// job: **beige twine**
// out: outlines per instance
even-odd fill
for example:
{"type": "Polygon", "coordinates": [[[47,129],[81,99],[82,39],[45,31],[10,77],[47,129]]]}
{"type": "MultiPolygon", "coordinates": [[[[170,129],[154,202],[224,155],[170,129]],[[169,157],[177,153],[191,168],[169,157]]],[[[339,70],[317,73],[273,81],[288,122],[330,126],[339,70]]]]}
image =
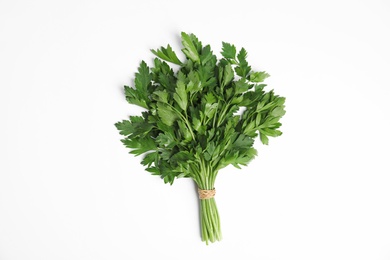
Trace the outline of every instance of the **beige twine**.
{"type": "Polygon", "coordinates": [[[209,190],[203,190],[198,188],[199,199],[210,199],[214,197],[216,193],[215,189],[209,190]]]}

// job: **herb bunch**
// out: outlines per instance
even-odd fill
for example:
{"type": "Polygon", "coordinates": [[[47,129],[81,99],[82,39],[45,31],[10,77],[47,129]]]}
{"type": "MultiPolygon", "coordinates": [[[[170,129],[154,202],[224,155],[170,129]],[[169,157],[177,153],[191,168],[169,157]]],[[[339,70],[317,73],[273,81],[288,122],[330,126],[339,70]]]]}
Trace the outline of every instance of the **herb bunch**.
{"type": "MultiPolygon", "coordinates": [[[[238,168],[245,166],[258,154],[253,146],[255,137],[259,136],[262,143],[267,145],[270,137],[281,136],[280,119],[285,113],[285,98],[277,95],[272,91],[265,92],[266,85],[262,83],[270,75],[263,71],[253,71],[247,60],[247,51],[242,47],[238,52],[234,45],[222,41],[222,58],[218,59],[213,53],[209,45],[203,46],[195,35],[182,32],[181,36],[185,61],[180,60],[169,44],[151,52],[157,56],[151,69],[143,60],[135,76],[134,87],[124,86],[126,100],[130,103],[146,109],[141,114],[114,124],[124,137],[121,141],[135,156],[144,155],[141,162],[149,172],[162,178],[164,182],[172,184],[176,178],[187,177],[192,178],[200,190],[213,190],[216,177],[219,171],[230,164],[238,168]],[[173,70],[167,62],[178,65],[177,71],[173,70]]],[[[202,241],[213,242],[222,239],[219,216],[214,197],[200,200],[200,210],[202,241]]]]}

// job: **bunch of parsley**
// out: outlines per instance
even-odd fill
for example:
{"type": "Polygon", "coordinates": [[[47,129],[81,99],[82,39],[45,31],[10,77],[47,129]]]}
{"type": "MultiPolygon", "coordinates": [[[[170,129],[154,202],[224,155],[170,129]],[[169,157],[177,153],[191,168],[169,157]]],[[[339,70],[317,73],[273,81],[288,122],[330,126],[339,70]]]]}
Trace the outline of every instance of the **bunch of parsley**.
{"type": "MultiPolygon", "coordinates": [[[[222,42],[222,59],[217,59],[209,45],[203,46],[195,35],[182,32],[181,36],[185,61],[181,61],[169,45],[152,51],[158,57],[154,59],[154,66],[150,68],[143,60],[135,76],[134,87],[124,86],[126,99],[131,104],[137,105],[145,109],[140,116],[131,116],[126,120],[116,123],[116,127],[125,138],[121,140],[125,146],[131,149],[130,153],[137,156],[143,154],[142,164],[154,175],[158,175],[167,183],[173,184],[175,178],[186,177],[192,178],[200,190],[213,190],[218,171],[231,164],[238,168],[249,163],[258,153],[253,146],[255,137],[259,136],[262,144],[268,144],[268,137],[280,136],[282,132],[278,130],[281,125],[280,120],[285,113],[284,106],[285,98],[275,95],[273,91],[265,92],[262,82],[270,75],[263,71],[253,71],[246,60],[247,52],[243,47],[238,53],[234,45],[222,42]],[[178,65],[179,69],[175,72],[166,62],[178,65]]],[[[220,219],[214,198],[207,198],[200,201],[202,240],[207,243],[221,239],[220,219]]]]}

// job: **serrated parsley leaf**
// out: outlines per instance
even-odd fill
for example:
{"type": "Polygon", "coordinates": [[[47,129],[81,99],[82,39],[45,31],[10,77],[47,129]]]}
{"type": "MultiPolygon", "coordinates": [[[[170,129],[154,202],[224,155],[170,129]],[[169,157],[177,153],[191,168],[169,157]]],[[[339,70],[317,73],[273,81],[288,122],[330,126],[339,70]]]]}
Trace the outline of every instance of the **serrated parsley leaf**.
{"type": "Polygon", "coordinates": [[[143,138],[123,139],[122,140],[123,143],[126,147],[131,149],[131,151],[130,153],[135,155],[136,156],[140,155],[146,152],[154,150],[157,148],[155,141],[152,138],[148,137],[143,137],[143,138]]]}
{"type": "Polygon", "coordinates": [[[243,134],[239,134],[236,140],[234,141],[233,145],[233,149],[247,149],[253,146],[254,140],[248,136],[247,136],[243,134]]]}
{"type": "Polygon", "coordinates": [[[249,73],[251,70],[251,66],[249,66],[247,60],[246,62],[247,55],[247,51],[243,48],[241,48],[241,49],[237,56],[238,62],[238,66],[235,68],[236,74],[244,78],[246,78],[249,73]]]}
{"type": "Polygon", "coordinates": [[[157,162],[158,161],[158,157],[159,157],[157,152],[153,151],[155,152],[151,152],[147,154],[146,154],[141,162],[142,165],[149,167],[153,164],[157,162]]]}
{"type": "Polygon", "coordinates": [[[148,91],[148,87],[151,82],[152,77],[148,66],[147,65],[144,61],[142,61],[138,69],[138,73],[135,74],[135,87],[142,98],[147,102],[148,91]]]}
{"type": "Polygon", "coordinates": [[[264,128],[260,129],[261,134],[268,135],[266,136],[276,137],[282,135],[282,132],[281,131],[270,128],[264,128]]]}
{"type": "Polygon", "coordinates": [[[187,108],[188,100],[186,91],[186,87],[184,83],[180,81],[177,82],[176,92],[173,96],[175,101],[176,101],[182,110],[186,110],[187,108]]]}
{"type": "Polygon", "coordinates": [[[276,107],[272,110],[270,115],[274,117],[281,117],[287,112],[285,111],[283,106],[279,106],[277,107],[276,107]]]}
{"type": "Polygon", "coordinates": [[[249,89],[249,85],[246,81],[245,78],[241,78],[241,79],[234,82],[235,88],[235,90],[236,94],[240,94],[245,92],[249,89]]]}
{"type": "Polygon", "coordinates": [[[212,52],[211,49],[210,45],[206,45],[202,50],[200,57],[201,64],[204,65],[212,61],[215,57],[212,52]]]}
{"type": "Polygon", "coordinates": [[[249,81],[259,83],[259,82],[263,82],[264,80],[270,76],[269,74],[263,71],[264,72],[254,72],[250,74],[250,76],[249,81]]]}
{"type": "Polygon", "coordinates": [[[157,105],[157,112],[160,118],[163,123],[171,127],[178,117],[177,115],[170,106],[161,102],[158,102],[157,105]]]}
{"type": "Polygon", "coordinates": [[[226,85],[227,86],[234,78],[234,72],[231,65],[229,64],[224,65],[226,66],[219,66],[218,69],[219,83],[221,90],[222,91],[226,85]]]}
{"type": "Polygon", "coordinates": [[[246,166],[248,165],[250,161],[252,161],[257,154],[257,153],[256,149],[252,148],[250,148],[245,151],[241,153],[238,154],[233,163],[232,163],[235,167],[240,169],[240,165],[246,166]]]}
{"type": "Polygon", "coordinates": [[[229,59],[235,59],[236,57],[236,47],[234,45],[224,42],[222,42],[222,46],[223,45],[221,54],[222,54],[224,58],[229,59]]]}
{"type": "Polygon", "coordinates": [[[166,61],[179,65],[183,64],[182,63],[178,58],[176,54],[172,49],[170,45],[168,44],[167,48],[162,47],[159,49],[155,50],[151,50],[151,52],[160,58],[166,61]]]}
{"type": "Polygon", "coordinates": [[[174,138],[174,136],[168,133],[160,133],[155,140],[159,145],[160,147],[169,148],[173,148],[177,143],[174,138]]]}
{"type": "Polygon", "coordinates": [[[197,48],[191,38],[191,36],[183,32],[181,34],[182,39],[182,43],[184,47],[182,50],[185,55],[191,60],[194,62],[199,62],[200,60],[199,54],[197,48]]]}
{"type": "Polygon", "coordinates": [[[132,133],[134,129],[132,123],[128,120],[124,120],[120,122],[118,122],[115,124],[116,128],[120,131],[120,134],[126,136],[132,133]]]}
{"type": "Polygon", "coordinates": [[[168,101],[169,93],[164,90],[165,91],[163,91],[158,90],[154,92],[153,95],[155,95],[155,100],[163,103],[168,103],[168,101]]]}
{"type": "Polygon", "coordinates": [[[148,107],[148,106],[145,99],[144,98],[137,90],[128,86],[124,86],[126,99],[128,102],[128,103],[136,105],[147,109],[148,107]]]}
{"type": "Polygon", "coordinates": [[[268,145],[269,143],[269,138],[263,133],[265,132],[260,131],[260,138],[261,142],[265,145],[268,145]]]}

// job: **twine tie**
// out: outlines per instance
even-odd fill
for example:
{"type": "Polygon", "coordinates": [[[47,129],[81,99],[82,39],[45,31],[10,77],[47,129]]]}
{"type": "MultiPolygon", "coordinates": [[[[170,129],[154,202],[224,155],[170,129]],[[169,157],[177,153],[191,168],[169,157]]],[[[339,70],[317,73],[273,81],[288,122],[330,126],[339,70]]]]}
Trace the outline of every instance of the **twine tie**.
{"type": "Polygon", "coordinates": [[[206,190],[200,189],[198,188],[199,199],[203,200],[206,199],[210,199],[214,197],[216,193],[215,189],[210,190],[206,190]]]}

